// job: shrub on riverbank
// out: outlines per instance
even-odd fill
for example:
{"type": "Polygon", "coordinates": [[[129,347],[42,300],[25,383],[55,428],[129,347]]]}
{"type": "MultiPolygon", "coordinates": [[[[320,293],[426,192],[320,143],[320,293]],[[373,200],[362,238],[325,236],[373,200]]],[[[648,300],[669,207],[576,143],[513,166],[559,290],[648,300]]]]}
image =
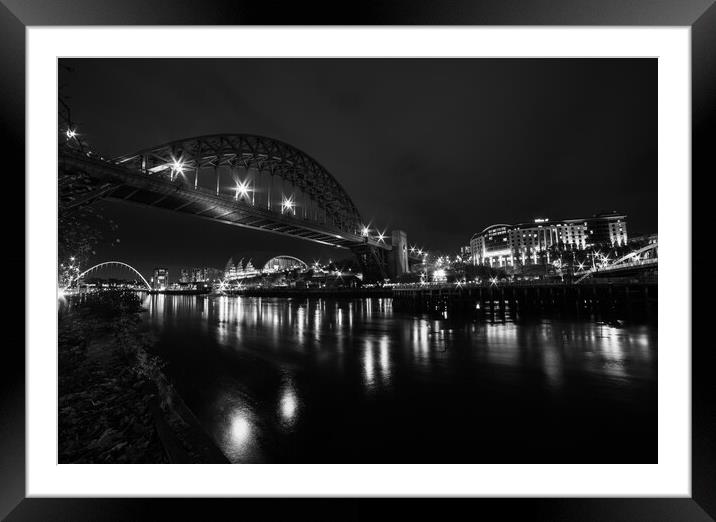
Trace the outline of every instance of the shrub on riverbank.
{"type": "Polygon", "coordinates": [[[110,291],[79,297],[60,312],[58,326],[59,403],[58,447],[60,463],[150,463],[167,462],[162,446],[158,439],[149,401],[154,400],[154,381],[162,365],[161,361],[147,351],[153,342],[151,336],[142,330],[141,319],[142,307],[137,293],[124,291],[110,291]]]}

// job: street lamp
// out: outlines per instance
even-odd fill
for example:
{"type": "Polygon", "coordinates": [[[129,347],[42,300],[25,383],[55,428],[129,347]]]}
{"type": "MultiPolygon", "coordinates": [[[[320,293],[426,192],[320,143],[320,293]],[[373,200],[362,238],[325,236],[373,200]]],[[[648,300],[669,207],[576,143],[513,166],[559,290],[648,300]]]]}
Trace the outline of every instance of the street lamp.
{"type": "Polygon", "coordinates": [[[236,189],[235,200],[238,200],[244,197],[248,199],[249,185],[249,180],[242,181],[237,181],[236,189]]]}
{"type": "Polygon", "coordinates": [[[177,174],[183,175],[185,166],[183,160],[172,157],[172,161],[170,166],[171,168],[171,179],[173,180],[177,174]]]}
{"type": "Polygon", "coordinates": [[[292,195],[288,197],[288,198],[284,196],[282,201],[281,208],[281,212],[282,214],[286,212],[286,211],[293,212],[295,215],[295,202],[293,201],[293,197],[292,195]]]}

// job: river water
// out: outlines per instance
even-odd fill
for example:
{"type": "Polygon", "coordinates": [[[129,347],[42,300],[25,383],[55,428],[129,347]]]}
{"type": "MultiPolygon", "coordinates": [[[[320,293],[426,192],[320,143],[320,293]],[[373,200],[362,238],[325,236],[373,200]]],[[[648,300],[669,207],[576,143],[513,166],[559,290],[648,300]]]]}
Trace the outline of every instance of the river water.
{"type": "Polygon", "coordinates": [[[394,313],[391,299],[360,299],[350,300],[151,295],[144,300],[148,321],[158,338],[157,351],[168,363],[166,372],[201,423],[230,461],[240,463],[655,463],[657,459],[657,334],[655,324],[614,327],[587,321],[544,320],[524,323],[489,323],[394,313]]]}

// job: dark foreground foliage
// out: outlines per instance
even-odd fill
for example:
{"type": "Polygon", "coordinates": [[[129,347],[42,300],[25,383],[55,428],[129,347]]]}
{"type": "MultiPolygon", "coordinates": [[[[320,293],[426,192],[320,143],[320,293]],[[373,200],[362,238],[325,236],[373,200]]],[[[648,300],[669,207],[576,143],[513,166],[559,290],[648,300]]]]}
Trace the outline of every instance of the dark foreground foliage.
{"type": "Polygon", "coordinates": [[[161,361],[147,352],[152,343],[151,336],[143,331],[141,323],[142,309],[138,295],[134,292],[110,291],[85,296],[75,299],[61,308],[59,316],[58,361],[59,366],[58,445],[60,463],[155,463],[166,462],[164,451],[158,438],[150,406],[156,392],[153,383],[161,368],[161,361]]]}

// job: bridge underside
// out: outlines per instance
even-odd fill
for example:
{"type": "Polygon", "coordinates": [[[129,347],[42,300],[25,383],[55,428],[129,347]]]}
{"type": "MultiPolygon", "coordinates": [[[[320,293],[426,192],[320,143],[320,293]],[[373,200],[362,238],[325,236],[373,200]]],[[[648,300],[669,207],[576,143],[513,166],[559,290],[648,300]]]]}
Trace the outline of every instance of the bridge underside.
{"type": "MultiPolygon", "coordinates": [[[[97,160],[69,155],[60,155],[60,171],[75,172],[83,172],[93,179],[96,184],[96,189],[87,195],[88,201],[92,196],[110,198],[130,203],[184,213],[227,224],[296,237],[326,245],[342,248],[350,248],[365,244],[365,238],[351,233],[289,215],[285,215],[265,209],[258,208],[223,194],[219,195],[200,187],[196,188],[189,186],[180,178],[170,182],[165,179],[139,175],[128,169],[97,160]]],[[[389,245],[379,244],[371,239],[370,244],[376,248],[390,249],[389,245]]]]}
{"type": "MultiPolygon", "coordinates": [[[[179,212],[222,223],[294,237],[329,246],[351,250],[357,257],[367,281],[381,281],[388,277],[399,275],[420,259],[407,253],[408,259],[397,273],[389,254],[393,246],[377,239],[361,236],[359,230],[355,233],[337,228],[328,223],[315,221],[294,214],[279,212],[200,186],[190,184],[182,175],[172,179],[162,176],[148,175],[130,168],[84,155],[80,152],[66,151],[60,153],[59,161],[60,179],[60,207],[64,211],[90,203],[98,198],[108,198],[132,204],[179,212]],[[87,188],[78,195],[74,194],[68,199],[63,197],[63,184],[75,183],[78,177],[82,179],[78,182],[87,188]]],[[[405,244],[405,233],[401,235],[405,244]]]]}
{"type": "Polygon", "coordinates": [[[353,247],[351,249],[357,258],[364,276],[364,281],[371,282],[382,281],[391,276],[396,275],[391,273],[386,250],[377,248],[367,244],[353,247]]]}

